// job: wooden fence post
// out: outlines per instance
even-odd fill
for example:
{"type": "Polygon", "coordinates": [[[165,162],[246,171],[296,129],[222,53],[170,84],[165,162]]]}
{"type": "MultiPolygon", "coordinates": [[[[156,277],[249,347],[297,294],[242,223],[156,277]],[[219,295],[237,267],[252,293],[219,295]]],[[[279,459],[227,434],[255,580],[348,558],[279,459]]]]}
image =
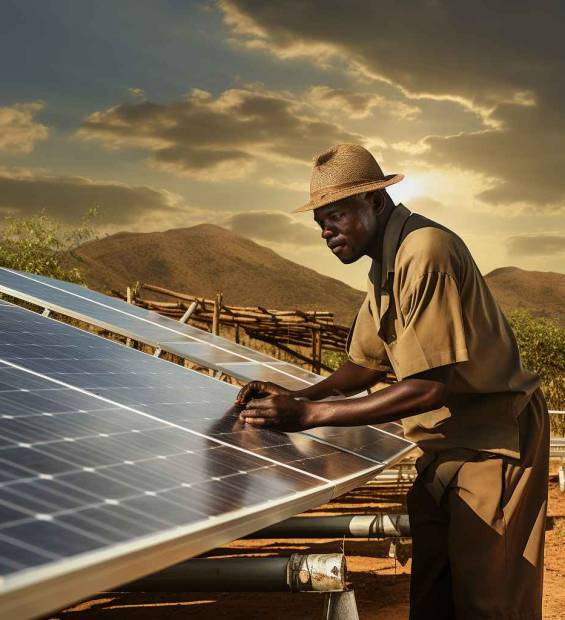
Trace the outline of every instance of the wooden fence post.
{"type": "Polygon", "coordinates": [[[220,319],[222,304],[222,297],[223,297],[222,293],[217,293],[216,298],[214,302],[213,319],[212,324],[212,333],[215,335],[219,335],[220,319]]]}
{"type": "Polygon", "coordinates": [[[322,344],[321,331],[317,326],[312,329],[312,372],[320,373],[321,368],[322,348],[322,344]]]}
{"type": "MultiPolygon", "coordinates": [[[[133,304],[133,295],[132,288],[128,286],[126,289],[126,300],[128,304],[133,304]]],[[[131,338],[127,337],[126,340],[126,346],[130,347],[133,346],[133,342],[131,338]]]]}
{"type": "Polygon", "coordinates": [[[317,364],[317,368],[316,372],[319,374],[321,372],[322,358],[322,335],[321,328],[315,331],[317,331],[317,349],[316,354],[317,364]]]}

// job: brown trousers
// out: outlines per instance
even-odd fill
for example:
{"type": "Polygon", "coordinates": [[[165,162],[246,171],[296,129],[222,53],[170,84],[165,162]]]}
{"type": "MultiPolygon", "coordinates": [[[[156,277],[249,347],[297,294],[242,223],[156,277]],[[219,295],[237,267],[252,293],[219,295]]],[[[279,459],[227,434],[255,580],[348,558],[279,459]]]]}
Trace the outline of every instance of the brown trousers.
{"type": "Polygon", "coordinates": [[[549,445],[549,423],[546,405],[539,389],[519,417],[520,428],[521,456],[519,460],[480,453],[460,465],[440,496],[434,491],[433,479],[436,473],[433,463],[420,473],[408,497],[413,549],[410,601],[410,620],[487,620],[541,620],[545,519],[547,504],[549,445]]]}

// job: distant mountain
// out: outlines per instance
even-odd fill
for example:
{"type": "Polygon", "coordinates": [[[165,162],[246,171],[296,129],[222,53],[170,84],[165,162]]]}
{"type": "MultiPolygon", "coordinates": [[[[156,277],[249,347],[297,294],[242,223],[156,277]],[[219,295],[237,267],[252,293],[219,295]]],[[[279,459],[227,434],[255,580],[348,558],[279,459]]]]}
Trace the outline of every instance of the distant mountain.
{"type": "Polygon", "coordinates": [[[150,233],[120,233],[89,242],[74,250],[68,261],[82,270],[90,287],[103,292],[113,289],[124,291],[138,281],[210,298],[218,292],[224,293],[224,303],[235,305],[259,305],[270,308],[325,310],[334,311],[337,323],[346,324],[351,322],[365,294],[338,280],[325,276],[282,257],[271,250],[221,227],[209,224],[202,224],[189,228],[182,228],[150,233]]]}
{"type": "MultiPolygon", "coordinates": [[[[274,308],[330,310],[334,312],[338,323],[347,324],[351,322],[364,296],[363,292],[355,289],[336,279],[330,278],[284,258],[267,248],[221,227],[209,224],[203,224],[188,228],[182,228],[150,233],[130,233],[124,232],[89,242],[76,249],[68,259],[71,264],[81,268],[90,286],[103,292],[113,289],[122,290],[138,281],[210,298],[223,291],[225,303],[235,305],[258,305],[274,308]]],[[[503,309],[524,308],[537,316],[550,317],[565,325],[565,274],[549,272],[526,271],[515,267],[504,267],[493,271],[484,277],[503,309]]]]}
{"type": "Polygon", "coordinates": [[[515,308],[523,308],[536,316],[550,318],[565,326],[565,274],[552,272],[528,271],[515,267],[504,267],[495,270],[486,275],[485,278],[490,288],[504,311],[515,308]]]}

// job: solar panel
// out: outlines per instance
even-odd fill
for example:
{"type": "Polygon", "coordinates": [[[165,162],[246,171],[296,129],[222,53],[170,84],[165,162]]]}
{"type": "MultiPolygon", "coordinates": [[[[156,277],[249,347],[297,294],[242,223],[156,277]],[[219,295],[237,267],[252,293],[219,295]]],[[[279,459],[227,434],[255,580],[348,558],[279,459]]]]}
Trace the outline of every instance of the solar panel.
{"type": "Polygon", "coordinates": [[[276,359],[190,325],[183,324],[173,319],[78,285],[42,276],[0,268],[0,291],[18,298],[145,343],[196,362],[244,381],[267,380],[294,390],[322,380],[321,376],[276,359]]]}
{"type": "MultiPolygon", "coordinates": [[[[374,475],[386,465],[364,455],[363,445],[342,449],[303,433],[287,434],[242,427],[232,404],[237,390],[232,386],[2,301],[0,311],[0,617],[4,618],[30,618],[61,607],[68,603],[197,554],[326,501],[374,475]]],[[[387,458],[396,459],[406,452],[407,442],[393,437],[396,453],[386,449],[387,458]]]]}
{"type": "MultiPolygon", "coordinates": [[[[297,390],[323,379],[320,375],[315,374],[192,326],[184,324],[156,313],[74,284],[45,277],[1,268],[0,273],[0,291],[53,310],[146,343],[216,370],[245,382],[254,380],[272,381],[291,390],[297,390]]],[[[401,424],[390,423],[368,432],[364,442],[359,443],[359,430],[342,429],[329,431],[318,429],[308,432],[323,440],[331,433],[332,441],[345,448],[362,445],[365,455],[381,460],[382,456],[380,437],[374,435],[376,431],[402,438],[401,424]]]]}

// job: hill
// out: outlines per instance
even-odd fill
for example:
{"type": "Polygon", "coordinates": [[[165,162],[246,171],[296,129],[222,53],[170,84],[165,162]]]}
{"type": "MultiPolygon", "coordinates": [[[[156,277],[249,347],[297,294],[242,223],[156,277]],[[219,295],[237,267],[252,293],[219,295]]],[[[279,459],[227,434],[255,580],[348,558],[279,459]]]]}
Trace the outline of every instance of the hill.
{"type": "MultiPolygon", "coordinates": [[[[159,285],[171,289],[211,298],[219,291],[223,291],[225,303],[236,305],[258,305],[275,308],[332,310],[338,323],[349,325],[365,294],[340,281],[323,275],[280,256],[271,250],[221,227],[209,224],[203,224],[188,228],[182,228],[150,233],[120,233],[86,243],[78,248],[68,260],[73,265],[81,268],[90,286],[103,292],[113,289],[122,290],[138,281],[159,285]]],[[[536,316],[552,318],[565,326],[565,274],[546,272],[528,271],[514,267],[505,267],[492,271],[484,277],[503,309],[524,308],[536,316]]]]}
{"type": "Polygon", "coordinates": [[[240,305],[258,305],[275,308],[329,310],[334,312],[338,323],[347,324],[351,322],[365,294],[338,280],[325,276],[282,257],[271,250],[221,227],[209,224],[202,224],[189,228],[180,228],[162,232],[142,233],[122,232],[86,243],[75,250],[67,261],[82,270],[90,287],[103,292],[113,289],[122,290],[138,281],[159,285],[171,289],[209,298],[221,291],[227,304],[240,305]]]}
{"type": "Polygon", "coordinates": [[[565,274],[553,272],[528,271],[515,267],[504,267],[495,270],[486,275],[485,278],[492,292],[504,311],[516,308],[522,308],[527,310],[535,316],[550,318],[565,326],[565,274]]]}

